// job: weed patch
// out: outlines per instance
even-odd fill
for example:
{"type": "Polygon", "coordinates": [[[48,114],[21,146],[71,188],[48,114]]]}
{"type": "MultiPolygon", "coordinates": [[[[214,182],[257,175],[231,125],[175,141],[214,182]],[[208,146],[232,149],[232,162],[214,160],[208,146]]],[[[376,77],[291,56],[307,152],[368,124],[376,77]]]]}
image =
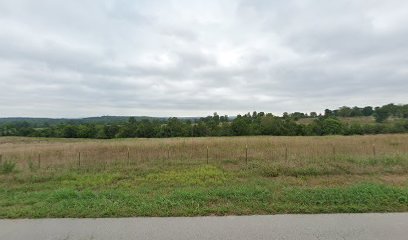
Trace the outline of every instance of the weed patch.
{"type": "Polygon", "coordinates": [[[335,212],[355,212],[378,211],[391,211],[394,209],[408,209],[408,189],[404,188],[393,187],[377,184],[367,183],[343,188],[319,188],[313,189],[291,188],[285,190],[284,197],[285,202],[296,204],[303,208],[311,207],[308,209],[320,209],[321,212],[331,211],[335,208],[335,212]]]}

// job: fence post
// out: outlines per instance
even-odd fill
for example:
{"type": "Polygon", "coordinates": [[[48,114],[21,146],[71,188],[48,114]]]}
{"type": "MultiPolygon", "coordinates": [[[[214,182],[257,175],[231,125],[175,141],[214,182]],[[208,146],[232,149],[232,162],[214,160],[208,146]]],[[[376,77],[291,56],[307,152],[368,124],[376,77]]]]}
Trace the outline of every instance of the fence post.
{"type": "Polygon", "coordinates": [[[128,146],[127,151],[127,155],[128,165],[130,165],[130,150],[128,146]]]}
{"type": "Polygon", "coordinates": [[[0,155],[0,165],[2,163],[2,159],[3,155],[1,153],[0,155]]]}
{"type": "Polygon", "coordinates": [[[206,151],[207,149],[206,154],[207,152],[206,156],[207,166],[209,163],[209,148],[207,145],[206,151]]]}
{"type": "Polygon", "coordinates": [[[376,154],[376,148],[374,143],[372,146],[373,155],[375,158],[376,154]]]}
{"type": "Polygon", "coordinates": [[[41,155],[42,154],[38,153],[38,167],[40,170],[41,166],[41,155]]]}
{"type": "Polygon", "coordinates": [[[82,166],[81,165],[81,152],[78,152],[78,167],[82,166]]]}
{"type": "Polygon", "coordinates": [[[288,149],[286,145],[285,147],[285,161],[289,160],[288,159],[288,149]]]}
{"type": "Polygon", "coordinates": [[[246,145],[245,148],[245,159],[247,165],[248,163],[248,145],[246,145]]]}

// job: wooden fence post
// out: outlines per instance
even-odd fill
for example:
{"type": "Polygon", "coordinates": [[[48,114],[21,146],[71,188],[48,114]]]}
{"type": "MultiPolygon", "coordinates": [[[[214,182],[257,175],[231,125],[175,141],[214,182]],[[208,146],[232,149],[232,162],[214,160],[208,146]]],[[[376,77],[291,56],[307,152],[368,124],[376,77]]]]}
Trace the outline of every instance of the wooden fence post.
{"type": "Polygon", "coordinates": [[[41,155],[42,154],[38,153],[38,167],[40,170],[41,166],[41,155]]]}
{"type": "Polygon", "coordinates": [[[245,159],[247,165],[248,163],[248,145],[246,145],[245,148],[245,159]]]}
{"type": "Polygon", "coordinates": [[[78,167],[82,166],[81,165],[81,152],[78,152],[78,167]]]}
{"type": "Polygon", "coordinates": [[[2,162],[3,155],[1,154],[0,154],[0,165],[2,162]]]}
{"type": "Polygon", "coordinates": [[[127,151],[127,155],[128,165],[130,165],[130,150],[128,146],[127,151]]]}
{"type": "Polygon", "coordinates": [[[207,149],[206,154],[207,152],[206,156],[207,166],[209,163],[209,148],[207,145],[206,151],[207,149]]]}
{"type": "Polygon", "coordinates": [[[286,145],[285,147],[285,161],[289,160],[288,159],[288,149],[286,145]]]}
{"type": "Polygon", "coordinates": [[[372,146],[373,155],[375,158],[376,154],[376,148],[374,143],[372,146]]]}

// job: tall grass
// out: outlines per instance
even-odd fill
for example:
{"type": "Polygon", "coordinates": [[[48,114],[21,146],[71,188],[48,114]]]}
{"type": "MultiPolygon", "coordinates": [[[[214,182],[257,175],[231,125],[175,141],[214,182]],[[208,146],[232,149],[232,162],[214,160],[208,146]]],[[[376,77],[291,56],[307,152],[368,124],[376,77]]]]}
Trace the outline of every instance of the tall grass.
{"type": "Polygon", "coordinates": [[[38,168],[105,168],[155,164],[163,165],[174,164],[207,164],[207,146],[208,148],[208,159],[211,164],[223,164],[227,165],[246,164],[247,162],[253,166],[270,166],[271,176],[275,172],[297,175],[302,172],[294,173],[291,169],[309,166],[304,171],[317,175],[323,167],[327,171],[339,171],[342,166],[363,164],[371,167],[387,165],[387,161],[400,161],[400,167],[405,168],[408,151],[408,134],[396,134],[394,135],[342,136],[308,137],[275,137],[265,136],[247,137],[181,138],[159,139],[120,139],[106,140],[20,138],[6,137],[0,138],[0,153],[4,160],[15,162],[19,170],[32,170],[38,168]],[[248,155],[244,152],[248,145],[248,155]]]}

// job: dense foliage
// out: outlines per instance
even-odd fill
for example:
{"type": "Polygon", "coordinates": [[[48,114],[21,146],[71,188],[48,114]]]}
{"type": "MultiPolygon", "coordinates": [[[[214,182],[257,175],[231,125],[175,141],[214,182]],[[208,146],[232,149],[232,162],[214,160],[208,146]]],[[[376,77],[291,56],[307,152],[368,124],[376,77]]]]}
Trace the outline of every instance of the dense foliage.
{"type": "Polygon", "coordinates": [[[153,118],[141,118],[129,117],[127,121],[117,121],[101,122],[99,118],[96,122],[89,121],[83,122],[79,120],[71,122],[59,122],[55,124],[46,122],[14,121],[7,121],[0,124],[0,136],[60,137],[67,138],[99,138],[103,139],[114,138],[131,138],[135,137],[148,138],[157,137],[161,138],[166,137],[234,136],[261,135],[291,136],[302,135],[326,135],[341,134],[345,135],[362,134],[397,133],[408,132],[408,105],[401,105],[390,104],[380,107],[344,107],[334,110],[326,109],[324,115],[313,112],[309,114],[297,112],[289,114],[285,112],[281,118],[270,113],[254,112],[232,118],[225,116],[220,116],[216,113],[209,117],[187,119],[171,118],[167,119],[153,118]],[[348,123],[339,119],[339,117],[362,117],[364,116],[373,116],[376,121],[367,123],[348,123]],[[312,118],[311,122],[307,124],[302,124],[297,121],[304,118],[312,118]],[[385,121],[392,116],[394,121],[385,121]]]}

